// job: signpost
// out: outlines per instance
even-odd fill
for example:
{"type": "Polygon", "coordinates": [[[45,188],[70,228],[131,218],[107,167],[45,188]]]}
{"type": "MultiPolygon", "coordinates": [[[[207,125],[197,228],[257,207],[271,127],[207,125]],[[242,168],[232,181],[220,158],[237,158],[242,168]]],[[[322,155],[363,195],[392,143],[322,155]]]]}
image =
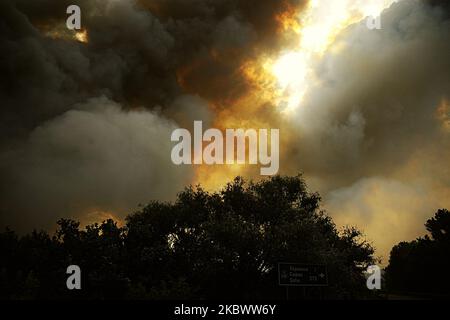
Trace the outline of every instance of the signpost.
{"type": "Polygon", "coordinates": [[[327,270],[325,265],[314,265],[294,263],[279,263],[278,265],[279,285],[284,286],[328,286],[328,281],[327,270]]]}
{"type": "MultiPolygon", "coordinates": [[[[289,299],[289,292],[288,290],[289,286],[293,286],[312,287],[310,286],[321,287],[328,286],[328,278],[326,265],[314,265],[310,264],[290,263],[278,263],[278,277],[280,286],[286,286],[286,291],[287,299],[289,299]]],[[[304,288],[304,295],[306,295],[305,292],[306,288],[304,288]]]]}

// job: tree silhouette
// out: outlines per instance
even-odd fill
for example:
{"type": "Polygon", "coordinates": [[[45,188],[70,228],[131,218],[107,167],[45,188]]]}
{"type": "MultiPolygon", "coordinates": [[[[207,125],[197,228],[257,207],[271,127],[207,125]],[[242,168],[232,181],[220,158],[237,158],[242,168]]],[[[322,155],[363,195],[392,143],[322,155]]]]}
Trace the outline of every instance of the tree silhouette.
{"type": "Polygon", "coordinates": [[[435,217],[432,218],[428,220],[425,225],[428,232],[429,231],[433,239],[439,242],[450,242],[450,212],[446,209],[440,209],[435,213],[435,217]]]}
{"type": "MultiPolygon", "coordinates": [[[[153,202],[127,217],[125,226],[121,228],[112,220],[88,226],[81,231],[78,222],[65,219],[58,221],[58,229],[52,238],[45,231],[20,237],[10,230],[0,233],[1,269],[0,285],[3,298],[137,298],[141,299],[214,298],[284,298],[284,289],[278,286],[277,263],[285,261],[327,265],[330,284],[325,293],[327,297],[341,298],[361,296],[367,292],[362,271],[373,262],[373,250],[356,228],[346,228],[339,232],[329,216],[319,209],[320,195],[308,191],[303,179],[299,176],[291,177],[276,176],[256,183],[247,183],[240,177],[229,183],[220,192],[210,193],[199,187],[189,187],[178,194],[176,201],[171,203],[153,202]],[[65,288],[66,269],[69,264],[80,265],[82,272],[82,291],[70,291],[65,288]]],[[[314,289],[309,292],[314,297],[314,289]]]]}
{"type": "Polygon", "coordinates": [[[410,242],[402,242],[393,247],[390,256],[389,265],[386,270],[387,283],[391,291],[409,292],[430,295],[436,294],[449,296],[450,278],[448,272],[450,265],[450,212],[446,209],[439,209],[431,219],[427,220],[425,226],[431,237],[427,235],[410,242]]]}

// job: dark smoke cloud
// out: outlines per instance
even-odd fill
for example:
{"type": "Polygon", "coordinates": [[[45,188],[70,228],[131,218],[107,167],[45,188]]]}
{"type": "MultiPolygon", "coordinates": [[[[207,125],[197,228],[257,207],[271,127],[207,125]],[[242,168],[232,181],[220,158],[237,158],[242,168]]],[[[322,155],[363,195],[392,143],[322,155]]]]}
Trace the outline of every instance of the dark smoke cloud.
{"type": "Polygon", "coordinates": [[[227,106],[246,93],[249,89],[249,85],[239,71],[244,61],[256,58],[263,52],[270,55],[289,43],[288,39],[280,36],[280,22],[275,18],[280,14],[289,10],[299,8],[307,2],[303,0],[290,0],[286,1],[272,0],[251,0],[247,1],[231,0],[156,0],[139,0],[140,5],[151,8],[159,18],[166,22],[167,28],[176,41],[174,48],[177,53],[177,60],[182,67],[177,73],[181,84],[187,92],[196,93],[220,106],[227,106]]]}
{"type": "Polygon", "coordinates": [[[0,4],[0,100],[1,104],[0,115],[0,224],[21,228],[48,227],[57,217],[67,215],[76,216],[97,208],[123,215],[137,204],[153,199],[169,199],[192,178],[192,168],[177,170],[171,167],[168,133],[177,125],[185,125],[195,119],[214,121],[209,107],[225,108],[227,103],[244,95],[249,87],[239,67],[263,50],[273,52],[286,40],[279,36],[278,14],[300,7],[304,1],[296,0],[209,1],[55,0],[3,0],[0,4]],[[83,30],[87,30],[88,42],[82,43],[74,40],[74,33],[65,27],[66,9],[71,3],[81,6],[83,30]]]}
{"type": "Polygon", "coordinates": [[[299,7],[301,0],[280,1],[276,0],[252,1],[151,1],[71,1],[41,0],[37,1],[7,0],[1,3],[1,49],[3,57],[0,66],[3,75],[1,84],[2,118],[14,122],[12,126],[1,125],[10,132],[19,129],[26,131],[40,122],[67,111],[69,106],[93,96],[105,95],[129,108],[140,106],[152,109],[156,105],[168,105],[181,91],[199,95],[208,100],[225,103],[244,94],[248,87],[239,69],[243,61],[253,57],[262,50],[274,50],[281,42],[278,32],[279,22],[274,17],[291,7],[299,7]],[[63,38],[55,39],[46,35],[52,31],[63,35],[68,33],[65,27],[66,7],[73,2],[82,8],[82,25],[89,31],[89,44],[83,44],[63,38]]]}
{"type": "Polygon", "coordinates": [[[175,42],[158,20],[149,13],[140,11],[128,1],[83,1],[79,3],[82,9],[82,25],[89,29],[90,42],[86,45],[63,37],[58,39],[47,36],[45,32],[51,31],[62,34],[67,33],[65,29],[66,1],[20,1],[16,2],[9,1],[2,3],[2,37],[1,48],[3,57],[0,68],[3,74],[1,85],[2,118],[12,122],[12,126],[1,123],[3,128],[12,130],[16,127],[26,131],[39,123],[68,110],[73,103],[81,102],[91,97],[105,95],[121,103],[126,107],[144,106],[150,108],[170,100],[177,91],[176,80],[166,55],[175,42]]]}
{"type": "Polygon", "coordinates": [[[124,213],[151,199],[170,200],[175,190],[180,190],[192,180],[192,172],[190,167],[176,167],[171,164],[170,155],[171,149],[170,134],[177,126],[156,113],[143,110],[122,111],[120,105],[103,97],[89,100],[85,103],[72,106],[71,110],[40,125],[31,132],[27,140],[12,150],[3,153],[1,158],[2,184],[2,213],[6,213],[1,222],[8,224],[16,224],[18,219],[28,226],[40,228],[49,228],[62,214],[80,218],[92,211],[106,211],[123,218],[124,213]]]}

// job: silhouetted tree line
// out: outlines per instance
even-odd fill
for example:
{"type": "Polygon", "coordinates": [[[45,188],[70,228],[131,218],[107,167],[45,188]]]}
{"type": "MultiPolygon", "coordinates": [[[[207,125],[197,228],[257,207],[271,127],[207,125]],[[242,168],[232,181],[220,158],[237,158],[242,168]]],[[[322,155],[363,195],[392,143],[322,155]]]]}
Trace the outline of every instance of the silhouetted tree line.
{"type": "Polygon", "coordinates": [[[254,183],[247,183],[239,177],[216,193],[205,192],[200,186],[185,188],[173,203],[153,202],[127,217],[125,227],[120,227],[112,220],[90,225],[81,231],[78,221],[59,219],[57,232],[52,236],[40,230],[20,237],[10,229],[0,234],[0,274],[1,298],[25,299],[42,298],[116,298],[158,299],[267,298],[284,299],[286,290],[278,285],[277,262],[296,262],[328,265],[329,284],[324,293],[325,297],[340,298],[361,297],[368,293],[363,272],[373,261],[374,249],[362,237],[357,229],[348,227],[339,232],[329,216],[319,209],[320,198],[317,193],[309,193],[302,177],[276,177],[254,183]],[[66,268],[72,264],[79,265],[82,273],[82,290],[68,290],[66,286],[66,268]]]}
{"type": "Polygon", "coordinates": [[[386,269],[386,279],[389,290],[409,293],[430,294],[431,299],[433,294],[450,296],[450,212],[446,209],[441,209],[436,212],[434,217],[426,221],[425,226],[430,235],[426,235],[411,242],[401,242],[393,248],[390,254],[390,258],[389,265],[386,269]]]}

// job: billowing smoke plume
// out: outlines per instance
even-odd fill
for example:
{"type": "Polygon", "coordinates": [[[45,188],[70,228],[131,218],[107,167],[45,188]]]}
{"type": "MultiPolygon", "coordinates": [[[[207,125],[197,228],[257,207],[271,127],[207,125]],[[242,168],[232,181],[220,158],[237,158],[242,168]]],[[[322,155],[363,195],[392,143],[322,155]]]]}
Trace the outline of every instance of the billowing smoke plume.
{"type": "Polygon", "coordinates": [[[48,227],[45,223],[54,222],[62,213],[78,216],[97,211],[125,212],[143,202],[153,199],[169,200],[175,188],[179,190],[192,179],[190,167],[172,167],[170,160],[170,134],[176,126],[155,113],[142,110],[130,111],[122,111],[119,105],[104,98],[93,98],[83,104],[72,106],[71,110],[40,125],[31,132],[27,140],[15,149],[3,153],[2,164],[8,164],[8,167],[1,167],[6,187],[2,192],[4,198],[3,203],[5,212],[20,212],[20,218],[10,214],[5,216],[6,221],[11,223],[18,218],[28,221],[35,227],[48,227]]]}
{"type": "Polygon", "coordinates": [[[26,132],[41,122],[68,110],[72,104],[97,96],[104,95],[122,104],[124,108],[143,107],[153,109],[156,105],[167,106],[181,93],[192,93],[220,105],[236,99],[247,91],[247,84],[239,69],[245,60],[252,58],[264,51],[272,51],[284,41],[278,34],[279,23],[276,17],[290,8],[299,8],[300,0],[281,1],[273,0],[235,1],[224,0],[206,1],[189,0],[149,1],[88,0],[72,1],[41,0],[37,1],[7,0],[0,3],[2,23],[0,27],[2,56],[1,65],[2,133],[17,134],[26,132]],[[73,33],[65,27],[67,5],[77,3],[82,11],[82,27],[87,30],[89,43],[70,41],[73,33]]]}
{"type": "Polygon", "coordinates": [[[297,160],[316,187],[323,191],[328,208],[338,223],[357,224],[368,233],[385,255],[393,243],[423,234],[423,222],[439,208],[450,205],[450,132],[448,124],[450,110],[446,102],[450,97],[450,21],[448,13],[439,6],[429,6],[420,1],[411,0],[395,3],[381,15],[382,30],[369,30],[364,22],[352,26],[343,32],[316,68],[319,83],[313,87],[297,110],[295,123],[298,131],[297,160]]]}
{"type": "Polygon", "coordinates": [[[215,119],[212,111],[226,108],[227,104],[246,94],[248,84],[240,69],[244,62],[264,51],[270,52],[289,40],[279,35],[280,22],[277,15],[299,9],[302,4],[300,0],[207,1],[187,0],[178,1],[88,0],[71,1],[65,0],[5,0],[0,2],[0,70],[2,74],[0,82],[0,226],[9,225],[23,230],[52,226],[57,217],[86,215],[92,212],[109,212],[122,218],[140,203],[145,203],[152,199],[171,200],[181,188],[192,181],[193,168],[173,166],[170,160],[170,132],[174,127],[191,125],[193,120],[204,120],[206,125],[215,119]],[[72,3],[81,7],[83,32],[87,41],[77,41],[74,32],[66,29],[66,9],[72,3]]]}

